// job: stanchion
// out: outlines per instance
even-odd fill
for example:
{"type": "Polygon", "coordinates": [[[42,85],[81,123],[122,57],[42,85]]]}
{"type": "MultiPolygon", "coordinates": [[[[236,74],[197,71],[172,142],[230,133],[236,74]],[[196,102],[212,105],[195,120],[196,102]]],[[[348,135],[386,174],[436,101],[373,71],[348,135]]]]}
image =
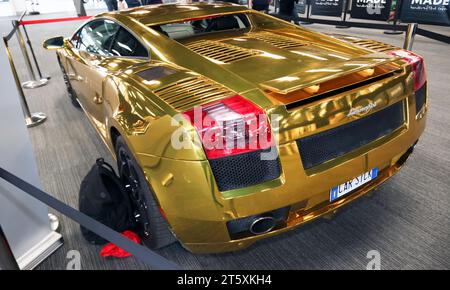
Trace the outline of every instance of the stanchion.
{"type": "Polygon", "coordinates": [[[85,9],[83,0],[72,0],[74,1],[75,9],[76,7],[77,16],[87,16],[86,11],[85,9]]]}
{"type": "Polygon", "coordinates": [[[416,32],[417,32],[418,24],[416,23],[409,23],[407,29],[404,43],[403,48],[407,50],[412,50],[412,48],[416,32]]]}
{"type": "MultiPolygon", "coordinates": [[[[36,126],[44,122],[47,118],[45,114],[41,112],[31,113],[23,91],[13,59],[9,48],[8,41],[7,37],[3,37],[3,39],[7,55],[13,76],[18,90],[23,111],[25,116],[25,120],[27,127],[31,127],[36,126]]],[[[15,27],[17,33],[18,28],[19,27],[15,27]]]]}
{"type": "MultiPolygon", "coordinates": [[[[25,35],[27,44],[28,44],[32,57],[34,61],[35,66],[40,78],[41,79],[45,79],[50,80],[51,77],[50,76],[44,77],[43,76],[35,54],[34,51],[33,47],[26,28],[24,25],[21,25],[22,29],[23,28],[25,35]]],[[[19,23],[20,25],[20,22],[19,23]]]]}
{"type": "Polygon", "coordinates": [[[309,21],[310,15],[311,0],[306,0],[306,19],[305,21],[301,21],[300,24],[303,25],[309,25],[313,24],[313,23],[309,21]]]}
{"type": "Polygon", "coordinates": [[[346,29],[351,27],[347,25],[346,26],[347,13],[348,9],[348,5],[349,1],[345,1],[344,4],[344,13],[342,21],[343,21],[343,24],[340,25],[336,25],[335,28],[342,29],[346,29]]]}
{"type": "Polygon", "coordinates": [[[20,270],[18,265],[12,252],[5,235],[0,224],[0,270],[20,270]]]}
{"type": "Polygon", "coordinates": [[[13,25],[15,29],[20,48],[24,58],[26,66],[30,76],[32,79],[23,83],[22,82],[22,87],[28,89],[32,89],[46,85],[48,83],[48,79],[44,78],[40,79],[37,79],[36,75],[33,69],[29,55],[23,38],[20,29],[19,22],[17,21],[13,21],[13,25]]]}

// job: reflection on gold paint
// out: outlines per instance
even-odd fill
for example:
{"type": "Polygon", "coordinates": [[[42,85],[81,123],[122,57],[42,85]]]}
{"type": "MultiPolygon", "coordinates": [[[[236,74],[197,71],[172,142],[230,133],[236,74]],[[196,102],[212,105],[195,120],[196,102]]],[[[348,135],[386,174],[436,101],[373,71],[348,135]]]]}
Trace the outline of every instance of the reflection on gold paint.
{"type": "Polygon", "coordinates": [[[281,82],[291,82],[299,80],[301,78],[294,76],[286,76],[278,78],[274,81],[281,82]]]}
{"type": "Polygon", "coordinates": [[[367,78],[368,77],[372,76],[374,74],[375,70],[372,68],[368,69],[367,69],[357,72],[357,73],[362,76],[367,78]]]}
{"type": "Polygon", "coordinates": [[[306,88],[304,88],[304,92],[305,91],[310,94],[312,94],[317,93],[320,89],[320,85],[314,85],[306,88]]]}
{"type": "Polygon", "coordinates": [[[314,59],[324,61],[329,60],[326,58],[322,57],[309,53],[297,51],[289,51],[291,52],[299,55],[308,57],[314,59]]]}
{"type": "Polygon", "coordinates": [[[259,51],[262,53],[258,56],[266,57],[279,60],[280,59],[286,59],[285,57],[278,55],[270,53],[263,51],[259,51]]]}
{"type": "Polygon", "coordinates": [[[217,60],[213,58],[207,57],[205,57],[205,58],[214,63],[221,65],[225,64],[224,62],[217,60]]]}
{"type": "Polygon", "coordinates": [[[142,83],[143,83],[150,86],[155,86],[160,84],[162,83],[158,80],[143,80],[142,83]]]}
{"type": "Polygon", "coordinates": [[[349,60],[350,58],[335,54],[328,54],[329,56],[337,58],[344,60],[349,60]]]}
{"type": "Polygon", "coordinates": [[[145,15],[150,13],[150,11],[144,10],[138,10],[136,11],[130,12],[130,15],[145,15]]]}
{"type": "Polygon", "coordinates": [[[322,69],[314,69],[306,70],[305,72],[309,73],[313,73],[328,72],[340,72],[343,70],[341,69],[330,69],[324,68],[322,69]]]}
{"type": "Polygon", "coordinates": [[[116,68],[120,65],[119,64],[115,62],[112,62],[107,65],[112,68],[116,68]]]}

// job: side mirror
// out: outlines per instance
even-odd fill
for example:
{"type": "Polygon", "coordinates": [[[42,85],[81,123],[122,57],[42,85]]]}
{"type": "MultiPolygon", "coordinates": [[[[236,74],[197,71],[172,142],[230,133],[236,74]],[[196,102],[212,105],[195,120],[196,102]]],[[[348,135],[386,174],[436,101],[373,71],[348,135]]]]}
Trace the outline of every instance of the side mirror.
{"type": "Polygon", "coordinates": [[[57,37],[56,37],[45,40],[43,44],[43,47],[48,50],[54,50],[64,48],[65,44],[64,42],[64,38],[61,36],[57,37]]]}

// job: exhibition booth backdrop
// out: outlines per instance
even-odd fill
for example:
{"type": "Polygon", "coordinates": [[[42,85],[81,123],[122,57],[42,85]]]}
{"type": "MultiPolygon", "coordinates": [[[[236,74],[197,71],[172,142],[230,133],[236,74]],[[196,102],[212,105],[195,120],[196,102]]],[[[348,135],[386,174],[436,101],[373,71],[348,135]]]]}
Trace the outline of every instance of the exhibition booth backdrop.
{"type": "MultiPolygon", "coordinates": [[[[385,34],[400,34],[408,30],[407,26],[403,24],[413,23],[420,24],[428,24],[442,26],[450,26],[450,7],[449,0],[307,0],[298,2],[299,11],[305,11],[305,15],[299,17],[303,24],[315,23],[329,25],[334,25],[340,28],[356,27],[385,30],[385,34]],[[348,13],[352,19],[370,20],[365,22],[353,21],[349,21],[348,13]],[[401,21],[402,25],[397,24],[401,21]]],[[[416,33],[425,37],[450,44],[450,36],[438,33],[425,29],[415,27],[413,35],[416,33]]],[[[292,20],[292,15],[279,15],[275,13],[274,15],[287,20],[292,20]]]]}

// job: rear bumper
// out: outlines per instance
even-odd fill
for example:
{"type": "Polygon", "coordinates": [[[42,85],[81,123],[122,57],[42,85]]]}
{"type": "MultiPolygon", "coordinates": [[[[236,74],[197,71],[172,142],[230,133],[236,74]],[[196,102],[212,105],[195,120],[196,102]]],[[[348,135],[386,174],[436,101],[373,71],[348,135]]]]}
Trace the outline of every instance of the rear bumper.
{"type": "Polygon", "coordinates": [[[412,146],[398,159],[396,163],[382,170],[375,180],[349,194],[333,203],[330,203],[326,201],[307,210],[290,211],[287,219],[286,226],[268,233],[250,237],[218,243],[188,243],[184,244],[185,248],[192,252],[197,253],[226,252],[247,248],[258,240],[273,236],[296,228],[317,218],[331,214],[341,207],[362,196],[377,188],[381,184],[397,173],[412,152],[412,146]]]}
{"type": "Polygon", "coordinates": [[[297,145],[295,141],[280,145],[278,149],[282,172],[279,178],[265,183],[230,192],[219,192],[210,168],[208,161],[186,161],[150,156],[139,156],[146,175],[171,226],[174,233],[182,244],[189,250],[196,253],[224,252],[242,249],[260,239],[272,236],[293,229],[298,226],[334,211],[340,207],[371,191],[399,171],[411,152],[411,148],[417,141],[424,130],[426,121],[426,104],[420,114],[416,114],[413,102],[408,102],[407,123],[393,133],[360,148],[328,165],[307,170],[303,168],[297,145]],[[289,207],[289,214],[283,226],[268,233],[236,239],[231,239],[227,226],[228,221],[272,211],[284,207],[289,207]],[[331,203],[329,199],[329,189],[375,167],[380,170],[377,178],[364,186],[331,203]]]}

